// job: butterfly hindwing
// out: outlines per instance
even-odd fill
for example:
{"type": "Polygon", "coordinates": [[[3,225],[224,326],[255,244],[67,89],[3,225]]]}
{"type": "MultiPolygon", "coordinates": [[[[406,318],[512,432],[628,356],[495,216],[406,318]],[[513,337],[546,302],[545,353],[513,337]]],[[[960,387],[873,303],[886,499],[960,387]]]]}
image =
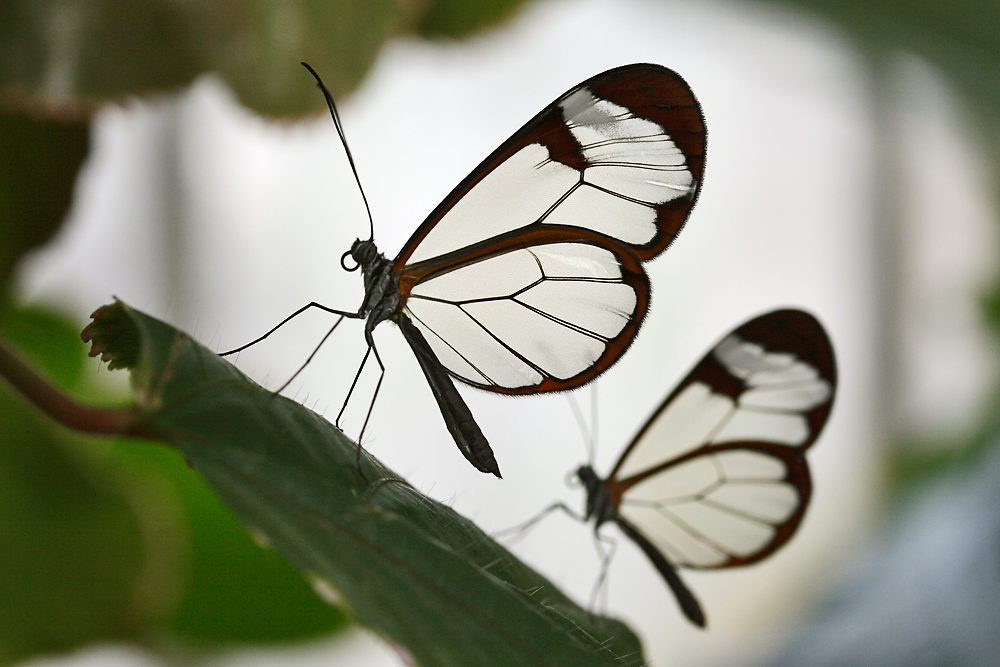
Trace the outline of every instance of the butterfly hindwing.
{"type": "Polygon", "coordinates": [[[612,364],[631,342],[648,308],[649,284],[638,260],[612,246],[567,241],[555,242],[539,241],[535,245],[506,252],[461,267],[415,285],[403,308],[423,331],[441,362],[456,376],[474,386],[507,393],[530,393],[574,386],[589,379],[612,364]]]}
{"type": "Polygon", "coordinates": [[[657,474],[651,475],[632,485],[621,495],[618,514],[630,522],[675,565],[698,569],[728,567],[753,563],[765,558],[787,541],[798,527],[811,496],[811,480],[803,451],[775,444],[760,442],[711,446],[694,455],[675,462],[657,474]]]}

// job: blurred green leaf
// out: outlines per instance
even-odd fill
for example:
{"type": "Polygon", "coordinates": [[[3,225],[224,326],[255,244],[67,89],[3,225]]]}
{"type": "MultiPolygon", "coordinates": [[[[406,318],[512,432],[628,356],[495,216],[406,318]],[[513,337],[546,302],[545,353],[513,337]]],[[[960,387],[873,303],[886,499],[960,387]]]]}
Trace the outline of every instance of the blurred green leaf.
{"type": "MultiPolygon", "coordinates": [[[[311,638],[331,633],[346,626],[347,618],[340,610],[321,601],[313,592],[308,581],[277,554],[254,544],[244,528],[201,477],[189,468],[178,451],[143,441],[121,441],[113,448],[109,460],[136,475],[151,481],[141,485],[143,489],[155,489],[157,484],[177,501],[165,509],[179,512],[177,541],[172,544],[161,543],[160,550],[172,550],[185,559],[176,565],[180,585],[173,595],[173,604],[160,629],[170,631],[201,648],[236,642],[257,644],[311,638]]],[[[148,515],[162,515],[163,503],[142,509],[148,515]]],[[[138,497],[138,502],[149,503],[157,497],[138,497]]]]}
{"type": "Polygon", "coordinates": [[[0,304],[7,299],[6,289],[16,261],[23,253],[46,242],[62,222],[70,203],[77,172],[89,148],[89,123],[85,117],[29,108],[10,99],[0,101],[0,304]]]}
{"type": "Polygon", "coordinates": [[[1000,103],[1000,3],[977,0],[958,0],[954,2],[941,2],[937,0],[895,0],[879,2],[864,2],[860,0],[798,0],[797,4],[833,18],[859,38],[861,43],[874,51],[906,50],[918,54],[939,67],[985,112],[985,117],[995,119],[1000,103]]]}
{"type": "MultiPolygon", "coordinates": [[[[100,463],[77,448],[78,444],[28,408],[21,399],[0,385],[0,663],[8,664],[37,653],[66,650],[95,639],[113,639],[131,636],[142,621],[133,604],[133,584],[142,566],[141,535],[135,518],[125,498],[102,488],[100,463]]],[[[76,358],[67,370],[55,374],[61,385],[78,376],[82,363],[77,336],[68,327],[43,314],[13,312],[4,319],[3,335],[29,357],[35,365],[51,370],[67,361],[63,353],[50,353],[49,349],[76,349],[76,358]]]]}
{"type": "Polygon", "coordinates": [[[430,4],[418,23],[421,34],[431,37],[440,37],[459,38],[466,37],[477,31],[497,24],[513,16],[521,6],[525,4],[524,0],[482,0],[478,2],[469,2],[465,0],[437,0],[430,4]]]}
{"type": "MultiPolygon", "coordinates": [[[[47,421],[0,383],[0,665],[101,641],[126,640],[169,653],[177,649],[179,638],[204,650],[223,643],[286,641],[328,633],[345,625],[343,613],[317,599],[302,576],[274,553],[255,546],[241,525],[176,451],[146,442],[75,437],[47,421]]],[[[76,327],[54,315],[34,309],[10,310],[2,320],[0,334],[60,387],[93,399],[97,391],[83,383],[83,355],[76,327]]]]}
{"type": "Polygon", "coordinates": [[[297,63],[305,59],[318,70],[336,97],[356,87],[386,41],[416,29],[425,15],[434,34],[462,35],[509,15],[518,3],[510,0],[475,3],[387,0],[259,0],[195,2],[115,0],[10,0],[0,4],[0,87],[49,97],[70,96],[96,101],[181,88],[204,72],[218,72],[236,92],[242,102],[260,113],[275,115],[299,114],[323,107],[310,78],[303,75],[297,63]]]}
{"type": "Polygon", "coordinates": [[[405,648],[419,665],[434,666],[644,665],[638,640],[623,624],[588,614],[463,517],[418,492],[367,455],[357,462],[358,447],[328,422],[297,403],[262,389],[223,359],[163,323],[118,303],[101,308],[84,333],[103,354],[136,360],[132,371],[144,430],[158,434],[177,447],[240,518],[288,560],[315,577],[318,586],[348,603],[358,621],[405,648]]]}

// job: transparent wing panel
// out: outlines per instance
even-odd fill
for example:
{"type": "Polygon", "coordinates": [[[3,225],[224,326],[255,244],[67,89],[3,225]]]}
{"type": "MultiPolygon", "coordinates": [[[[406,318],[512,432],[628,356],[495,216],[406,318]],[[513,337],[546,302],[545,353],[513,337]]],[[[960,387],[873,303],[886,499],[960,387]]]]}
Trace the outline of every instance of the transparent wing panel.
{"type": "Polygon", "coordinates": [[[708,451],[651,476],[627,489],[620,500],[619,513],[634,525],[677,564],[697,568],[719,567],[737,560],[749,560],[773,546],[784,523],[801,518],[801,505],[806,499],[798,485],[805,484],[808,494],[808,481],[795,479],[796,472],[790,469],[786,461],[766,451],[748,447],[708,451]]]}
{"type": "Polygon", "coordinates": [[[671,461],[680,454],[724,443],[763,442],[792,447],[806,446],[814,441],[826,417],[814,421],[813,412],[818,409],[828,411],[835,393],[835,376],[824,376],[827,358],[832,364],[832,350],[820,325],[810,316],[800,311],[776,311],[757,318],[726,337],[703,359],[650,419],[627,449],[613,472],[615,479],[624,480],[671,461]],[[753,333],[755,327],[769,327],[779,333],[765,344],[738,334],[745,329],[753,333]],[[797,354],[785,348],[799,349],[805,339],[808,344],[797,354]],[[818,355],[813,362],[802,357],[814,354],[818,355]],[[788,340],[781,340],[782,332],[787,330],[788,340]]]}
{"type": "Polygon", "coordinates": [[[622,268],[615,255],[603,248],[582,243],[556,243],[520,249],[469,264],[421,282],[412,289],[404,307],[426,329],[425,335],[445,366],[457,376],[474,384],[516,389],[539,385],[544,377],[564,381],[592,367],[612,342],[635,318],[639,302],[634,288],[624,282],[622,268]]]}
{"type": "Polygon", "coordinates": [[[549,159],[549,151],[544,145],[533,143],[521,149],[489,173],[458,200],[427,234],[406,261],[412,263],[435,257],[528,225],[538,221],[580,181],[580,174],[577,170],[549,159]]]}
{"type": "Polygon", "coordinates": [[[710,441],[720,425],[733,414],[734,404],[730,397],[712,392],[711,386],[696,382],[689,385],[660,411],[658,416],[647,427],[636,443],[620,463],[614,475],[619,479],[626,479],[670,460],[683,453],[703,446],[710,441]]]}

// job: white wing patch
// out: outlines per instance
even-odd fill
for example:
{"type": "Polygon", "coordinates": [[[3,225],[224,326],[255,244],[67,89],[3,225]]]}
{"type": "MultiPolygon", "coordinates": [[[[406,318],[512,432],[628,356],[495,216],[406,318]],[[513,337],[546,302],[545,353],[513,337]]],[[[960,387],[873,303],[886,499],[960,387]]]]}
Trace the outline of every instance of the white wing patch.
{"type": "Polygon", "coordinates": [[[804,413],[832,398],[833,387],[821,377],[817,369],[787,352],[768,352],[761,345],[743,340],[735,335],[729,335],[711,353],[730,373],[744,382],[748,388],[738,398],[738,409],[711,441],[716,443],[746,440],[761,440],[796,446],[806,441],[811,433],[804,413]]]}
{"type": "Polygon", "coordinates": [[[690,567],[713,567],[723,564],[732,557],[748,557],[766,547],[774,538],[779,527],[795,513],[801,501],[797,488],[784,480],[788,474],[784,461],[760,451],[739,448],[706,453],[679,464],[630,487],[623,496],[618,510],[621,516],[638,527],[673,563],[690,567]]]}
{"type": "MultiPolygon", "coordinates": [[[[584,170],[581,190],[587,191],[584,199],[593,200],[598,192],[606,202],[603,207],[614,206],[616,200],[631,201],[655,213],[654,205],[661,205],[679,198],[692,196],[697,185],[694,176],[687,166],[685,156],[663,127],[652,121],[634,116],[627,108],[596,97],[587,88],[579,88],[560,102],[565,121],[581,149],[588,166],[584,170]]],[[[655,225],[650,226],[647,218],[628,231],[644,244],[655,236],[655,225]]],[[[586,222],[579,222],[580,226],[603,230],[586,222]]],[[[641,215],[638,209],[632,209],[632,216],[641,215]]],[[[556,221],[550,217],[547,222],[556,221]]]]}
{"type": "Polygon", "coordinates": [[[607,345],[632,319],[638,302],[634,290],[623,282],[621,265],[610,251],[584,243],[555,243],[517,250],[467,265],[417,284],[403,307],[423,333],[446,369],[470,383],[515,389],[539,385],[545,377],[565,380],[589,368],[603,353],[607,345]]]}

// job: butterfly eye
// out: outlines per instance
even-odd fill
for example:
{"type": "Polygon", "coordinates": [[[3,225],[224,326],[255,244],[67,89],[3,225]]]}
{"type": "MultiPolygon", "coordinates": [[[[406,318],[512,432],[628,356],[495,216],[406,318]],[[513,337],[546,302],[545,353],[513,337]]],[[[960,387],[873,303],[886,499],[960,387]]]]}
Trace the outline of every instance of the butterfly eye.
{"type": "Polygon", "coordinates": [[[578,488],[582,486],[582,481],[577,471],[572,470],[566,473],[565,479],[565,483],[568,487],[573,488],[578,488]]]}
{"type": "Polygon", "coordinates": [[[360,263],[355,261],[353,267],[347,265],[346,261],[348,257],[353,257],[350,250],[343,254],[340,260],[341,265],[344,270],[348,272],[352,272],[357,271],[360,267],[360,263]]]}

